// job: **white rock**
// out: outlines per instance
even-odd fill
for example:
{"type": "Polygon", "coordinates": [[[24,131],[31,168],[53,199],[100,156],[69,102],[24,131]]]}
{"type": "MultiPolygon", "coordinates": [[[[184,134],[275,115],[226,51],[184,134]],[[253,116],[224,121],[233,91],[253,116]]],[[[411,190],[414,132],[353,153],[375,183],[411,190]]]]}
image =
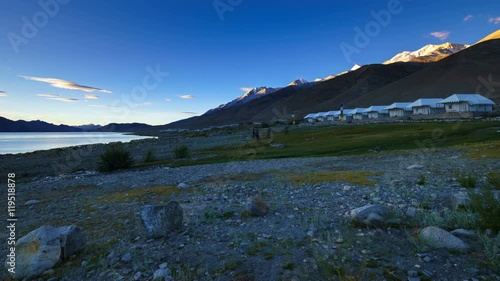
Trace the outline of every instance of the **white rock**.
{"type": "Polygon", "coordinates": [[[467,237],[469,238],[474,237],[476,236],[476,232],[473,230],[460,229],[456,229],[450,232],[452,233],[452,234],[459,237],[467,237]]]}
{"type": "Polygon", "coordinates": [[[38,200],[29,200],[25,202],[24,205],[32,205],[40,203],[40,201],[38,200]]]}
{"type": "Polygon", "coordinates": [[[177,187],[181,189],[188,188],[190,188],[188,187],[190,186],[185,183],[179,183],[177,187]]]}
{"type": "Polygon", "coordinates": [[[431,227],[427,227],[420,231],[419,236],[420,241],[429,246],[436,249],[441,249],[441,248],[458,251],[465,251],[469,250],[469,246],[463,241],[449,232],[442,229],[434,226],[429,226],[431,227]]]}
{"type": "Polygon", "coordinates": [[[423,165],[415,164],[410,166],[409,165],[406,169],[408,170],[419,169],[425,168],[424,167],[423,165]]]}

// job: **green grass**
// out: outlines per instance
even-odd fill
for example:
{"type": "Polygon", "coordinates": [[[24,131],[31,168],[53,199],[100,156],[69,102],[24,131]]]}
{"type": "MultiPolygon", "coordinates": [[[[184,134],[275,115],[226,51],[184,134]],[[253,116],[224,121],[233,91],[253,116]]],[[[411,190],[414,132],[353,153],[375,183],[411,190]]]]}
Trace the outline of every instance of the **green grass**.
{"type": "Polygon", "coordinates": [[[457,175],[457,179],[461,186],[461,187],[466,188],[475,188],[477,183],[477,176],[471,173],[467,174],[459,174],[457,175]]]}
{"type": "Polygon", "coordinates": [[[288,173],[278,174],[282,181],[294,183],[295,185],[310,184],[318,184],[327,182],[340,181],[358,185],[374,185],[376,182],[370,179],[370,177],[383,174],[379,172],[363,171],[328,171],[326,172],[308,172],[294,173],[292,174],[288,173]]]}
{"type": "Polygon", "coordinates": [[[500,190],[500,171],[495,171],[491,170],[493,171],[489,171],[487,175],[487,180],[488,184],[490,184],[492,188],[499,190],[500,190]]]}
{"type": "Polygon", "coordinates": [[[231,161],[241,161],[253,159],[266,159],[296,157],[352,155],[364,154],[374,147],[378,147],[384,151],[422,149],[428,153],[430,149],[442,147],[451,147],[468,149],[470,145],[485,142],[490,144],[486,147],[500,146],[497,132],[498,122],[466,122],[464,123],[408,123],[357,125],[341,127],[304,127],[291,131],[287,134],[281,133],[274,133],[273,143],[283,143],[287,146],[282,149],[274,149],[269,147],[269,141],[251,141],[241,145],[220,147],[198,151],[199,155],[212,156],[192,161],[176,162],[174,166],[215,163],[231,161]]]}

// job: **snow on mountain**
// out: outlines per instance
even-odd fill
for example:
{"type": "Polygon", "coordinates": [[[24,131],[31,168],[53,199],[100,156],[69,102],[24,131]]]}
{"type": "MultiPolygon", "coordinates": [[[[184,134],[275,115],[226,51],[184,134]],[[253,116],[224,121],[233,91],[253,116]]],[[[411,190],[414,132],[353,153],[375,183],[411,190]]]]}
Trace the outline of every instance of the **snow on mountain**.
{"type": "Polygon", "coordinates": [[[309,82],[304,79],[300,78],[302,79],[299,79],[295,80],[288,84],[288,86],[300,86],[309,84],[309,82]]]}
{"type": "Polygon", "coordinates": [[[361,66],[357,64],[355,64],[351,69],[350,71],[354,71],[360,68],[361,68],[361,66]]]}
{"type": "Polygon", "coordinates": [[[350,70],[342,72],[338,74],[334,75],[330,75],[324,78],[318,78],[313,81],[315,82],[321,82],[329,80],[337,77],[342,75],[356,70],[363,66],[356,64],[350,69],[350,70]]]}
{"type": "Polygon", "coordinates": [[[244,104],[250,101],[275,92],[283,88],[279,87],[277,88],[267,87],[256,87],[251,89],[244,94],[237,98],[225,104],[223,104],[215,108],[209,110],[207,113],[220,110],[223,109],[229,108],[234,106],[244,104]]]}
{"type": "MultiPolygon", "coordinates": [[[[256,99],[273,93],[284,88],[285,87],[257,87],[252,89],[251,89],[244,94],[237,98],[225,104],[219,106],[206,112],[207,113],[213,112],[218,110],[230,108],[235,106],[244,104],[256,99]]],[[[297,79],[288,84],[286,87],[291,87],[289,86],[296,87],[307,88],[312,86],[316,83],[305,81],[307,80],[300,78],[302,79],[297,79]]]]}
{"type": "Polygon", "coordinates": [[[418,61],[422,62],[435,61],[468,48],[471,45],[457,44],[448,42],[443,44],[437,45],[429,44],[418,50],[412,52],[408,51],[401,52],[389,60],[384,62],[384,64],[388,64],[398,62],[403,62],[418,61]]]}

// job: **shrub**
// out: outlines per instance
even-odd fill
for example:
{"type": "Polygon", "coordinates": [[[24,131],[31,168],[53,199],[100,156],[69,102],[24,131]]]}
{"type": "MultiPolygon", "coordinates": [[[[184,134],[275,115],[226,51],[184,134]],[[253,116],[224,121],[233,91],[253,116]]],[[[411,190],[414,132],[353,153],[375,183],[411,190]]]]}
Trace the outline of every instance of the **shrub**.
{"type": "Polygon", "coordinates": [[[492,187],[496,189],[500,189],[500,171],[489,171],[487,175],[487,181],[492,187]]]}
{"type": "Polygon", "coordinates": [[[491,229],[494,231],[500,231],[500,219],[497,214],[500,214],[500,200],[497,199],[494,192],[492,188],[484,187],[478,192],[469,191],[470,205],[473,210],[479,215],[480,225],[483,229],[491,229]]]}
{"type": "Polygon", "coordinates": [[[151,150],[149,150],[144,154],[143,161],[145,163],[155,162],[157,160],[155,155],[153,151],[151,150]]]}
{"type": "Polygon", "coordinates": [[[456,176],[458,177],[457,178],[461,186],[461,187],[468,188],[472,188],[476,187],[477,179],[477,177],[471,174],[463,175],[465,174],[460,174],[456,176]]]}
{"type": "Polygon", "coordinates": [[[180,159],[189,158],[190,156],[190,152],[189,148],[185,145],[183,145],[175,147],[174,152],[175,157],[176,159],[180,159]]]}
{"type": "Polygon", "coordinates": [[[133,159],[131,157],[129,152],[120,144],[116,144],[107,148],[105,152],[100,157],[101,159],[99,163],[98,170],[102,172],[110,172],[121,169],[125,169],[131,167],[133,163],[133,159]]]}
{"type": "Polygon", "coordinates": [[[419,185],[425,186],[426,182],[426,178],[425,175],[420,175],[419,180],[417,182],[418,186],[419,185]]]}

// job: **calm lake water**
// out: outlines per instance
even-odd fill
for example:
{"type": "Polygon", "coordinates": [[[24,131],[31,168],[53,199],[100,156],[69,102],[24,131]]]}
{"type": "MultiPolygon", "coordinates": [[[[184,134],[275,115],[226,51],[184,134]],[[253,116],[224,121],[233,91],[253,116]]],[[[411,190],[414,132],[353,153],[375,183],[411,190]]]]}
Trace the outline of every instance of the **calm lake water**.
{"type": "Polygon", "coordinates": [[[0,154],[33,152],[34,151],[88,144],[108,143],[121,141],[122,142],[128,142],[133,140],[149,138],[148,137],[132,135],[127,135],[123,133],[89,133],[85,132],[67,133],[42,132],[38,133],[24,132],[17,133],[0,133],[0,154]]]}

